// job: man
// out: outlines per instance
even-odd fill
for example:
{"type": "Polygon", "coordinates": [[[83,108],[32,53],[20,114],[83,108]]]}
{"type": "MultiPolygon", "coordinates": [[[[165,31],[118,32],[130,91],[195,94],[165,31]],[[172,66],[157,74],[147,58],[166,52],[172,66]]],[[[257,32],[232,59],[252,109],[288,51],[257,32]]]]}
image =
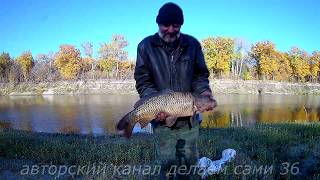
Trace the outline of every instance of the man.
{"type": "MultiPolygon", "coordinates": [[[[213,99],[208,79],[209,73],[205,63],[200,43],[194,37],[180,33],[180,29],[184,21],[182,9],[177,5],[173,3],[166,3],[160,8],[156,19],[159,29],[158,33],[145,38],[139,43],[137,51],[137,58],[135,72],[134,76],[136,81],[136,88],[141,98],[154,93],[165,90],[170,90],[182,92],[189,92],[209,96],[213,99]]],[[[161,112],[152,122],[156,139],[156,160],[161,166],[161,175],[160,179],[164,178],[169,169],[173,170],[172,165],[181,166],[185,166],[189,168],[197,163],[198,157],[197,142],[199,130],[199,123],[197,117],[188,117],[178,118],[175,124],[171,128],[165,127],[165,120],[167,116],[165,112],[161,112]]],[[[178,178],[183,176],[176,174],[178,178]]]]}

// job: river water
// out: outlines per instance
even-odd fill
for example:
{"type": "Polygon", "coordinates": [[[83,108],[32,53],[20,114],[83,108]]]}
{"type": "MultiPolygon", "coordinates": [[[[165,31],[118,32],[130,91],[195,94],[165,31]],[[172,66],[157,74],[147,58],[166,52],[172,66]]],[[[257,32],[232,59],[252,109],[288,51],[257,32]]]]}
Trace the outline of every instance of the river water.
{"type": "MultiPolygon", "coordinates": [[[[138,99],[138,96],[134,94],[118,95],[108,94],[110,95],[85,95],[69,96],[65,95],[61,96],[0,96],[0,128],[9,128],[25,130],[37,132],[62,133],[91,134],[98,135],[108,133],[115,133],[115,125],[118,120],[130,110],[138,99]]],[[[308,123],[320,121],[320,96],[292,95],[250,95],[228,94],[216,94],[218,105],[214,112],[204,113],[201,125],[204,128],[241,127],[253,127],[258,124],[265,123],[308,123]]]]}

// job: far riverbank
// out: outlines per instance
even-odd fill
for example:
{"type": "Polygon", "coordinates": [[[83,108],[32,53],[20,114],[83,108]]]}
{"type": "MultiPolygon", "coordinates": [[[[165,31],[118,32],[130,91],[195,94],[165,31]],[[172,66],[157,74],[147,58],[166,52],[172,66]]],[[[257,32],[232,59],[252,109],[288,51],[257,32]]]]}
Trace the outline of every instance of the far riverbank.
{"type": "MultiPolygon", "coordinates": [[[[41,83],[22,83],[16,84],[4,83],[0,83],[0,95],[10,96],[29,95],[66,95],[89,94],[136,94],[135,84],[135,80],[110,80],[103,79],[101,80],[86,80],[68,81],[64,81],[41,83]]],[[[215,80],[210,80],[210,85],[214,93],[220,93],[251,94],[291,94],[306,95],[304,94],[320,95],[320,83],[295,83],[271,81],[246,80],[213,79],[215,80]]]]}

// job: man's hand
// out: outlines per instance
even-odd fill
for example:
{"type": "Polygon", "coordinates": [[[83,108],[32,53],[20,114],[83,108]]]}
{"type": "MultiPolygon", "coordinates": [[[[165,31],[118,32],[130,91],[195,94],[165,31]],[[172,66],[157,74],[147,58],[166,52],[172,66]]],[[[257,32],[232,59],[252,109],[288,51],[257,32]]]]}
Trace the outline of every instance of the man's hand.
{"type": "Polygon", "coordinates": [[[199,95],[206,96],[210,96],[210,98],[214,99],[212,93],[208,90],[207,90],[203,92],[199,95]]]}
{"type": "Polygon", "coordinates": [[[160,112],[156,117],[155,120],[158,121],[162,121],[167,120],[165,119],[169,116],[164,112],[160,112]]]}
{"type": "Polygon", "coordinates": [[[205,96],[209,96],[209,97],[213,102],[213,106],[211,106],[206,109],[205,110],[205,111],[209,111],[214,109],[217,105],[217,102],[213,96],[211,92],[212,91],[207,90],[203,92],[199,95],[205,96]]]}

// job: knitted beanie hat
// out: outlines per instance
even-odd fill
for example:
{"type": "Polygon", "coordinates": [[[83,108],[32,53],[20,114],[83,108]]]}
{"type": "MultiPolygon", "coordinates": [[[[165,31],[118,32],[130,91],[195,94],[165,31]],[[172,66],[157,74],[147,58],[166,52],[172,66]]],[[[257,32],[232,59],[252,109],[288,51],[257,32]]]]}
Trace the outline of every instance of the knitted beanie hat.
{"type": "Polygon", "coordinates": [[[156,20],[157,23],[160,24],[177,24],[182,25],[184,21],[183,16],[183,12],[181,8],[177,5],[171,2],[164,4],[159,10],[156,20]]]}

